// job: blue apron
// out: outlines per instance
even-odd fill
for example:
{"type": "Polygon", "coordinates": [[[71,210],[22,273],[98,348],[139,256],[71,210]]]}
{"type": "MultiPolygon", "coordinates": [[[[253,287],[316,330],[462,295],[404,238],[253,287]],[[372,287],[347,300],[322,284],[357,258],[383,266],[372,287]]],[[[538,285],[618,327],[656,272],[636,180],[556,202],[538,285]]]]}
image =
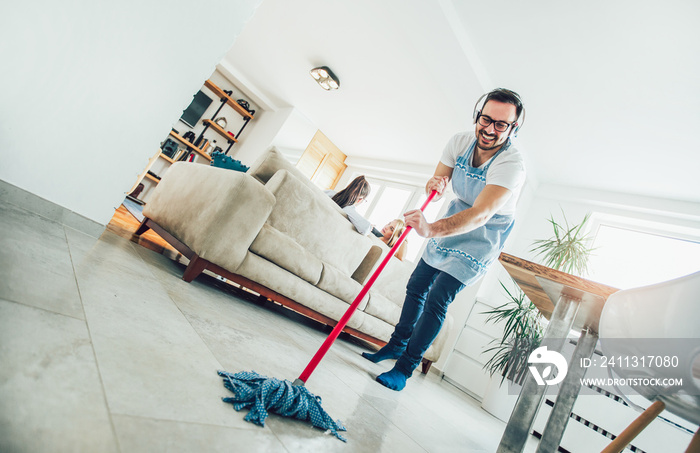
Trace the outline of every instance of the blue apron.
{"type": "MultiPolygon", "coordinates": [[[[514,224],[514,215],[495,215],[484,225],[467,233],[441,238],[433,238],[429,240],[422,258],[429,265],[447,273],[466,285],[471,285],[484,275],[492,263],[497,259],[514,224]]],[[[444,217],[448,217],[471,207],[486,185],[486,174],[491,164],[497,156],[511,145],[510,138],[504,145],[483,168],[475,168],[470,165],[475,147],[476,139],[457,160],[452,175],[452,188],[457,197],[450,204],[444,217]]]]}

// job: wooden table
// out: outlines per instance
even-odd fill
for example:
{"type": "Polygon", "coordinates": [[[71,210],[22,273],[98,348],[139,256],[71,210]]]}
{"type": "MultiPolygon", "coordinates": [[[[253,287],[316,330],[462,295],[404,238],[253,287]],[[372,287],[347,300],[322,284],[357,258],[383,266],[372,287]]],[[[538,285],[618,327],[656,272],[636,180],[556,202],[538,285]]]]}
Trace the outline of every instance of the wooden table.
{"type": "MultiPolygon", "coordinates": [[[[538,309],[549,321],[542,343],[550,351],[561,351],[569,334],[573,330],[581,332],[565,378],[561,383],[557,398],[542,435],[537,453],[546,453],[557,451],[572,409],[581,387],[581,381],[586,369],[571,365],[580,363],[581,358],[591,358],[597,343],[600,314],[607,298],[618,289],[597,283],[503,253],[499,260],[509,274],[538,309]]],[[[522,453],[547,386],[538,384],[529,372],[500,442],[498,453],[522,453]]]]}

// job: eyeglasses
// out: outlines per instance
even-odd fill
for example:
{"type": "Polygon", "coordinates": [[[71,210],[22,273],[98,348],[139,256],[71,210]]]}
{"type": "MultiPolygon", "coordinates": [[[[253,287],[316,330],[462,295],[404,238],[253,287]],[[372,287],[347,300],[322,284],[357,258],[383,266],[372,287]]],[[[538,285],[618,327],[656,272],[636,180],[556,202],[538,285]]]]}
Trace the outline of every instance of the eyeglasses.
{"type": "Polygon", "coordinates": [[[507,131],[509,127],[517,123],[509,123],[502,121],[495,121],[491,118],[485,115],[479,115],[478,119],[478,123],[482,126],[487,127],[493,123],[495,130],[499,132],[503,132],[507,131]]]}

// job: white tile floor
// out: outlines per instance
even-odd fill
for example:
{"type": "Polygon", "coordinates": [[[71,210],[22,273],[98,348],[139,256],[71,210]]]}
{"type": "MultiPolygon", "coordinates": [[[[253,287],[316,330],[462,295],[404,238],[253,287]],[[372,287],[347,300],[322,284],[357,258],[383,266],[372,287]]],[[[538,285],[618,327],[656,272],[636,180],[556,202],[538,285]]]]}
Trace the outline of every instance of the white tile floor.
{"type": "MultiPolygon", "coordinates": [[[[322,397],[325,410],[348,427],[346,444],[302,422],[272,415],[264,429],[244,421],[242,414],[220,400],[229,394],[215,371],[254,370],[262,374],[292,380],[297,377],[327,334],[316,326],[240,298],[225,290],[212,278],[201,278],[190,284],[180,280],[183,268],[166,258],[106,231],[97,239],[0,200],[0,270],[3,276],[0,282],[0,452],[146,452],[173,451],[334,452],[495,452],[505,425],[481,409],[479,403],[432,374],[425,376],[416,372],[403,392],[393,392],[374,382],[374,376],[388,368],[388,364],[374,364],[360,357],[364,347],[341,336],[307,383],[307,389],[322,397]]],[[[526,451],[534,451],[534,442],[530,442],[526,451]]]]}

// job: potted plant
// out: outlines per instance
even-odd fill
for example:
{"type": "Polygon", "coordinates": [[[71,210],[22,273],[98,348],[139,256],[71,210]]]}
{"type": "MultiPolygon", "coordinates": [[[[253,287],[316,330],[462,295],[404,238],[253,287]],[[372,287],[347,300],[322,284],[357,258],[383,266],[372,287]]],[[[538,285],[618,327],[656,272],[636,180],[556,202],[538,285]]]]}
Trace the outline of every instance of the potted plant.
{"type": "MultiPolygon", "coordinates": [[[[544,332],[544,319],[536,307],[516,285],[517,290],[512,292],[501,282],[499,282],[508,297],[508,302],[492,310],[484,312],[488,317],[486,322],[505,323],[503,333],[500,339],[494,340],[495,344],[483,352],[494,354],[483,367],[493,376],[482,403],[483,408],[503,421],[507,421],[517,398],[513,395],[517,392],[501,390],[501,386],[506,379],[514,385],[521,386],[527,373],[529,355],[540,345],[544,332]],[[492,379],[500,373],[500,380],[492,379]]],[[[548,239],[534,241],[532,251],[544,258],[544,265],[565,272],[581,276],[587,273],[588,260],[593,248],[589,248],[590,237],[584,233],[584,228],[591,214],[586,214],[581,224],[570,226],[562,210],[563,224],[557,223],[551,215],[549,221],[553,228],[553,236],[548,239]]]]}
{"type": "Polygon", "coordinates": [[[485,350],[484,353],[493,354],[484,366],[492,378],[482,401],[482,408],[503,421],[507,421],[517,399],[517,395],[527,373],[529,356],[540,344],[544,331],[544,319],[536,307],[518,287],[516,291],[510,291],[503,282],[499,282],[509,300],[504,304],[483,313],[488,315],[486,322],[504,324],[504,329],[501,338],[492,341],[493,345],[485,350]],[[507,378],[508,386],[502,386],[507,378]]]}
{"type": "Polygon", "coordinates": [[[580,225],[570,226],[562,210],[564,225],[557,223],[551,215],[549,221],[553,228],[554,235],[548,239],[534,241],[531,251],[543,257],[545,266],[571,274],[582,276],[587,273],[588,260],[593,249],[589,247],[591,237],[584,233],[584,227],[589,219],[590,213],[586,214],[580,225]]]}
{"type": "Polygon", "coordinates": [[[498,372],[501,376],[501,384],[506,378],[517,384],[521,385],[525,377],[530,353],[540,345],[544,331],[543,318],[536,307],[526,296],[522,291],[512,292],[501,282],[499,282],[509,299],[507,303],[483,313],[489,315],[486,322],[505,323],[502,338],[493,341],[497,343],[487,349],[483,353],[493,353],[492,357],[488,360],[484,367],[492,376],[498,372]]]}

